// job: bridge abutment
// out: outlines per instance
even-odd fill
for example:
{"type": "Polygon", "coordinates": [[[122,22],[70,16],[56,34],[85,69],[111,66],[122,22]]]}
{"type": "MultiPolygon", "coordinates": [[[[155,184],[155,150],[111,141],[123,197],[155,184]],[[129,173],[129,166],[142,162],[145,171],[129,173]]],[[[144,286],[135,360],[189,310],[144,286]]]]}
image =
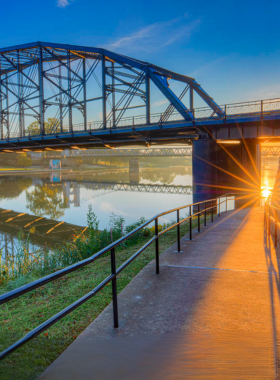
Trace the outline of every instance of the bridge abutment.
{"type": "Polygon", "coordinates": [[[260,145],[257,140],[235,141],[233,142],[229,140],[218,142],[215,140],[198,140],[193,142],[192,162],[193,166],[193,176],[194,202],[196,202],[228,193],[254,192],[259,193],[261,188],[261,174],[260,145]]]}

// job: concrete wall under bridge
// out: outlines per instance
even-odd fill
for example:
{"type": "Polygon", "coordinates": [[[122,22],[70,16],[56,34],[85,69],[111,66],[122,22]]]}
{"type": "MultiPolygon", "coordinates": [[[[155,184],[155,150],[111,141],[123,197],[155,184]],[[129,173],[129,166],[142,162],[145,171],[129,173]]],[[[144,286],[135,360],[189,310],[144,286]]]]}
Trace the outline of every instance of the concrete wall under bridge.
{"type": "Polygon", "coordinates": [[[242,141],[228,141],[206,140],[202,141],[198,140],[193,142],[193,174],[194,196],[194,203],[206,199],[210,199],[226,193],[247,192],[260,193],[261,185],[261,167],[260,144],[256,139],[242,141]]]}

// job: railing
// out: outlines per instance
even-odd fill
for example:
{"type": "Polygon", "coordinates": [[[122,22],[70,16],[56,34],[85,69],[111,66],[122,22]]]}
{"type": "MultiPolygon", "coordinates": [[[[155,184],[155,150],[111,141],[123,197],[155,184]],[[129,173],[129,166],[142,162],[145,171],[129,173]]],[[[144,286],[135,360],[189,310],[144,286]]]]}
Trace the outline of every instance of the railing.
{"type": "MultiPolygon", "coordinates": [[[[247,115],[259,115],[262,117],[273,112],[280,111],[280,98],[274,98],[276,99],[271,99],[228,104],[222,105],[220,107],[224,112],[224,116],[221,117],[216,115],[212,108],[208,107],[201,107],[193,109],[193,115],[197,121],[197,119],[205,120],[208,119],[224,119],[225,121],[229,118],[247,115]]],[[[171,122],[184,121],[182,115],[176,111],[171,114],[167,121],[162,122],[164,113],[156,113],[150,115],[150,124],[167,124],[171,122]]],[[[138,115],[136,116],[126,117],[121,119],[117,126],[120,127],[146,125],[146,116],[142,115],[138,115]]],[[[103,128],[103,123],[101,122],[94,122],[88,123],[87,129],[99,129],[103,128]]],[[[73,124],[73,130],[84,130],[84,124],[73,124]]],[[[107,120],[107,128],[115,128],[111,120],[107,120]]],[[[65,129],[69,129],[68,125],[65,129]]]]}
{"type": "Polygon", "coordinates": [[[198,232],[202,231],[200,218],[204,215],[204,227],[207,223],[207,211],[212,223],[214,220],[214,211],[220,218],[221,210],[221,205],[225,202],[225,213],[228,209],[228,201],[234,200],[234,194],[227,194],[220,197],[179,207],[159,214],[147,221],[124,236],[92,256],[84,260],[16,289],[6,293],[0,296],[0,305],[29,292],[76,270],[92,263],[109,252],[111,257],[111,274],[106,278],[90,292],[46,321],[31,331],[22,338],[1,353],[0,354],[0,359],[5,357],[54,324],[98,293],[104,286],[111,282],[112,286],[113,314],[114,327],[118,328],[117,280],[117,276],[140,254],[155,241],[155,250],[156,274],[159,274],[160,269],[159,260],[159,238],[173,228],[177,227],[177,250],[181,253],[181,232],[180,227],[182,223],[189,221],[189,239],[192,240],[193,229],[192,224],[194,218],[197,218],[198,226],[198,232]],[[116,248],[129,238],[147,226],[154,221],[155,231],[154,236],[126,261],[118,268],[116,268],[116,248]],[[159,231],[158,218],[176,211],[177,222],[160,232],[159,231]],[[189,215],[180,220],[180,211],[186,209],[189,211],[189,215]],[[195,213],[194,208],[198,208],[195,213]]]}
{"type": "MultiPolygon", "coordinates": [[[[258,116],[262,119],[267,115],[274,113],[280,113],[280,98],[270,99],[244,102],[221,105],[219,106],[224,112],[224,116],[219,116],[209,107],[201,107],[192,109],[195,120],[222,120],[226,122],[232,118],[251,115],[258,116]]],[[[106,129],[112,129],[120,127],[142,126],[147,124],[146,116],[142,115],[121,118],[118,125],[114,125],[111,119],[106,121],[106,129]]],[[[77,123],[72,125],[72,127],[63,124],[62,133],[69,133],[83,131],[93,131],[103,129],[105,128],[103,121],[91,121],[84,125],[84,123],[77,123]]],[[[150,124],[161,124],[159,125],[169,124],[173,122],[185,122],[181,114],[176,111],[171,114],[167,121],[162,122],[164,113],[155,113],[150,115],[150,124]]],[[[9,134],[6,130],[1,137],[1,139],[17,138],[20,137],[18,125],[11,125],[9,129],[9,134]]],[[[59,124],[56,128],[54,128],[51,134],[57,134],[62,132],[59,124]]],[[[26,136],[30,136],[27,133],[26,136]]]]}
{"type": "Polygon", "coordinates": [[[278,245],[277,238],[278,240],[278,232],[279,220],[278,212],[280,212],[280,209],[272,205],[271,206],[270,200],[265,201],[264,212],[264,227],[269,238],[271,235],[271,223],[273,223],[273,227],[274,231],[273,230],[274,240],[274,246],[277,247],[278,245]]]}

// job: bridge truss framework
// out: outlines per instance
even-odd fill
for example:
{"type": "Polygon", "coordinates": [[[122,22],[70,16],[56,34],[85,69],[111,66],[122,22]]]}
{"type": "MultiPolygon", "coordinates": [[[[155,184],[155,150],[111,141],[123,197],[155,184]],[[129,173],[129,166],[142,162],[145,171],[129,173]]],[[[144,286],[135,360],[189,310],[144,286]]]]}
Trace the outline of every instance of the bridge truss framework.
{"type": "Polygon", "coordinates": [[[182,119],[188,121],[194,120],[193,109],[193,99],[194,91],[201,97],[216,115],[223,116],[224,112],[194,79],[171,71],[149,63],[114,53],[104,49],[39,42],[7,48],[0,49],[0,92],[1,96],[0,107],[1,119],[0,129],[1,139],[15,137],[23,137],[27,134],[26,127],[26,120],[34,120],[38,129],[27,131],[43,135],[82,130],[116,128],[121,125],[127,125],[123,115],[128,111],[143,107],[145,111],[142,122],[147,125],[151,123],[150,84],[153,83],[170,103],[160,118],[161,123],[168,121],[173,112],[177,111],[182,119]],[[102,120],[98,122],[88,122],[88,105],[101,100],[102,120]],[[180,82],[185,86],[178,97],[171,89],[169,83],[171,79],[180,82]],[[78,113],[82,122],[74,125],[73,120],[74,112],[78,113]],[[94,79],[94,91],[89,93],[88,83],[94,79]],[[189,107],[183,101],[183,97],[189,92],[189,107]],[[53,118],[47,123],[48,114],[53,118]]]}
{"type": "MultiPolygon", "coordinates": [[[[0,49],[0,150],[35,149],[53,146],[62,147],[70,147],[76,144],[98,146],[113,144],[140,144],[160,143],[208,136],[216,138],[226,138],[224,130],[220,133],[211,132],[204,126],[219,125],[231,125],[237,122],[261,121],[260,129],[255,134],[270,133],[268,122],[273,119],[280,119],[280,99],[266,100],[219,106],[193,78],[171,71],[153,64],[109,51],[105,49],[52,43],[36,42],[33,43],[0,49]],[[151,113],[151,85],[155,88],[168,103],[163,113],[151,113]],[[194,102],[199,98],[205,103],[206,107],[194,108],[194,102]],[[101,114],[101,120],[92,121],[92,112],[101,114]],[[142,115],[137,114],[142,109],[142,115]]],[[[236,133],[228,131],[229,138],[236,137],[236,133]]],[[[242,134],[246,135],[247,131],[242,128],[242,134]]]]}

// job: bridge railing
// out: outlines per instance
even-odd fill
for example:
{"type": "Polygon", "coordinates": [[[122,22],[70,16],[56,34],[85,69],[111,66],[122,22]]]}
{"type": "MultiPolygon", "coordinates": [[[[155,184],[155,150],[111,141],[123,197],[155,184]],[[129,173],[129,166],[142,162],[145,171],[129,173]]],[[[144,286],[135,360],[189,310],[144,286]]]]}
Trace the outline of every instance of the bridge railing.
{"type": "Polygon", "coordinates": [[[205,227],[207,222],[207,212],[212,223],[214,219],[214,213],[219,217],[222,211],[227,212],[228,208],[228,201],[245,197],[242,195],[236,199],[234,194],[227,194],[220,197],[204,201],[186,205],[164,212],[153,217],[121,238],[104,248],[92,256],[84,260],[60,270],[0,296],[0,304],[4,304],[11,300],[19,297],[31,291],[90,264],[102,257],[110,251],[111,265],[111,274],[92,290],[81,298],[44,322],[28,333],[21,339],[9,347],[0,354],[0,359],[2,359],[41,333],[97,294],[103,287],[111,282],[112,286],[113,314],[114,327],[118,328],[118,310],[117,287],[117,276],[148,247],[155,242],[155,260],[156,274],[160,273],[159,246],[159,238],[175,227],[177,231],[177,250],[181,253],[181,233],[180,226],[185,222],[189,221],[189,239],[192,240],[193,229],[192,224],[194,218],[197,218],[197,224],[198,232],[201,232],[201,222],[200,218],[203,217],[205,227]],[[145,227],[154,222],[154,236],[132,255],[130,258],[117,268],[116,265],[116,248],[122,244],[132,236],[145,228],[145,227]],[[174,212],[176,213],[177,218],[176,223],[159,232],[159,218],[174,212]],[[189,215],[180,219],[180,213],[183,210],[188,210],[189,215]],[[226,204],[223,210],[222,204],[226,204]]]}
{"type": "Polygon", "coordinates": [[[270,237],[273,233],[274,246],[277,247],[278,245],[278,231],[280,224],[279,225],[280,219],[280,209],[276,207],[271,204],[270,198],[265,202],[264,211],[264,227],[268,237],[270,237]]]}
{"type": "MultiPolygon", "coordinates": [[[[221,105],[220,107],[224,112],[224,116],[219,116],[209,107],[201,107],[193,109],[193,114],[196,119],[204,120],[209,119],[226,119],[227,117],[251,115],[262,115],[264,116],[272,112],[280,111],[280,98],[274,98],[276,99],[259,100],[221,105]]],[[[175,111],[170,114],[167,120],[164,119],[164,113],[155,113],[150,115],[150,124],[167,124],[171,122],[185,121],[179,112],[175,111]]],[[[146,116],[142,115],[135,116],[125,117],[119,121],[117,127],[126,127],[146,125],[146,116]]],[[[87,123],[87,130],[91,130],[102,129],[104,126],[102,122],[95,121],[87,123]]],[[[73,124],[73,131],[82,131],[86,128],[83,123],[73,124]]],[[[107,120],[107,128],[115,128],[111,120],[107,120]]],[[[64,126],[65,130],[70,131],[69,126],[64,126]]]]}
{"type": "MultiPolygon", "coordinates": [[[[218,119],[230,117],[237,116],[254,114],[257,115],[265,115],[271,112],[280,111],[280,98],[274,98],[276,99],[259,100],[221,105],[220,107],[224,112],[225,116],[220,117],[209,107],[203,107],[195,108],[193,112],[195,119],[207,119],[211,118],[218,119]]],[[[179,112],[175,111],[169,115],[168,120],[164,121],[164,113],[156,113],[150,115],[150,124],[166,124],[171,122],[184,121],[182,116],[179,112]]],[[[126,127],[141,125],[146,125],[146,116],[142,115],[136,115],[138,116],[125,117],[121,119],[117,126],[118,127],[126,127]]],[[[88,124],[88,129],[98,129],[103,128],[102,122],[92,122],[88,124]]],[[[84,124],[73,124],[73,130],[84,130],[84,124]]],[[[108,128],[113,128],[112,120],[108,120],[107,125],[108,128]]]]}
{"type": "MultiPolygon", "coordinates": [[[[209,107],[201,107],[192,109],[195,120],[200,120],[200,121],[213,119],[226,121],[231,118],[243,116],[260,116],[261,118],[272,113],[280,113],[280,98],[275,98],[273,99],[269,99],[227,104],[218,106],[223,110],[224,114],[225,115],[219,116],[209,107]]],[[[135,115],[137,116],[122,117],[115,127],[111,119],[106,122],[106,128],[111,129],[121,127],[127,127],[142,126],[147,124],[146,115],[135,115]]],[[[86,130],[91,131],[103,129],[105,127],[102,121],[89,121],[85,127],[84,123],[76,123],[72,125],[72,129],[69,125],[63,125],[62,130],[64,133],[84,131],[86,130]]],[[[174,110],[166,119],[164,113],[155,113],[150,115],[150,124],[169,124],[173,122],[183,122],[185,121],[180,113],[174,110]]],[[[4,131],[0,139],[15,138],[19,138],[19,132],[10,130],[10,132],[4,131]]],[[[49,134],[56,134],[61,132],[60,126],[58,126],[49,134]]],[[[32,136],[36,136],[33,133],[32,136]]]]}

